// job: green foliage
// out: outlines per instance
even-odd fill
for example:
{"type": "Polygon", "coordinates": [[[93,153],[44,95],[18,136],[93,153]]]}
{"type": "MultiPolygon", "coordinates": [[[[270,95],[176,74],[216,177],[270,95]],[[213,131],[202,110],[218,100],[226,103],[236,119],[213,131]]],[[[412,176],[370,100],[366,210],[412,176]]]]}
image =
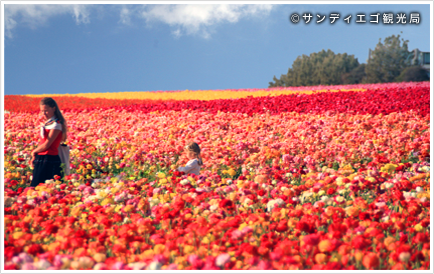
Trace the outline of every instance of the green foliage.
{"type": "Polygon", "coordinates": [[[366,71],[365,73],[366,64],[360,64],[360,65],[354,68],[354,69],[347,73],[342,74],[341,79],[343,84],[347,85],[348,84],[355,84],[364,83],[362,82],[366,81],[366,71]]]}
{"type": "Polygon", "coordinates": [[[398,77],[405,68],[409,66],[408,56],[411,54],[408,50],[408,40],[400,39],[400,35],[392,35],[384,39],[384,43],[382,43],[380,38],[376,48],[372,51],[371,58],[369,59],[365,69],[366,73],[366,83],[377,83],[394,82],[396,77],[398,77]]]}
{"type": "Polygon", "coordinates": [[[404,69],[401,73],[395,80],[397,82],[408,82],[412,81],[413,82],[424,81],[428,81],[430,80],[429,76],[429,72],[425,69],[419,66],[412,66],[404,69]]]}
{"type": "Polygon", "coordinates": [[[353,55],[348,55],[347,53],[341,54],[336,54],[330,50],[322,50],[321,52],[309,54],[309,56],[305,55],[299,56],[293,63],[291,68],[289,68],[287,74],[283,74],[278,80],[274,75],[273,82],[269,82],[269,87],[288,86],[302,86],[325,85],[335,85],[342,84],[342,74],[348,73],[360,65],[358,61],[353,55]]]}

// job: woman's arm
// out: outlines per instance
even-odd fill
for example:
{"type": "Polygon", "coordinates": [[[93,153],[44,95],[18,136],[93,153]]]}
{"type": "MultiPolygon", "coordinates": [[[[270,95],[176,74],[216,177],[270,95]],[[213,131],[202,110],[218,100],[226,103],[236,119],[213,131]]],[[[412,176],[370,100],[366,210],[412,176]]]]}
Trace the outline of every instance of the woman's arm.
{"type": "Polygon", "coordinates": [[[192,161],[188,162],[186,166],[184,167],[179,167],[178,170],[179,171],[183,172],[187,174],[197,166],[198,166],[197,160],[192,161]]]}
{"type": "Polygon", "coordinates": [[[32,155],[36,155],[38,153],[48,150],[53,143],[57,137],[57,136],[63,131],[55,129],[51,129],[49,132],[47,140],[42,144],[40,144],[37,148],[32,151],[32,155]]]}
{"type": "Polygon", "coordinates": [[[51,129],[48,135],[48,139],[42,144],[32,151],[31,156],[32,156],[29,164],[32,168],[33,166],[33,162],[37,153],[45,151],[49,149],[49,148],[57,137],[61,132],[61,130],[59,130],[51,129]]]}

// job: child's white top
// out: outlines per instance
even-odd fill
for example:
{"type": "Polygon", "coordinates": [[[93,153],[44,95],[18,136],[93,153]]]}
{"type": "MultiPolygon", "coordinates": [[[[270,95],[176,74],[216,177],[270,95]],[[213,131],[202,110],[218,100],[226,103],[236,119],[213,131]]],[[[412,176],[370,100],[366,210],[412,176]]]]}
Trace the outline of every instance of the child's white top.
{"type": "Polygon", "coordinates": [[[180,167],[179,166],[178,171],[183,172],[187,174],[194,173],[192,174],[199,175],[200,173],[200,167],[199,162],[197,159],[193,159],[188,162],[185,167],[180,167]]]}

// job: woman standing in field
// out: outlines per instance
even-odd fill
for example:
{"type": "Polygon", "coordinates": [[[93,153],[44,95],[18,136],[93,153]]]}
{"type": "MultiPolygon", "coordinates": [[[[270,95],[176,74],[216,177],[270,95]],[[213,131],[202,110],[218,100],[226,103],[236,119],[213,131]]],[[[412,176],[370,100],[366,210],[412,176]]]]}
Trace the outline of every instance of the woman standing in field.
{"type": "Polygon", "coordinates": [[[61,142],[65,142],[67,135],[67,128],[66,121],[61,112],[55,100],[49,97],[44,97],[40,103],[40,110],[46,121],[41,127],[40,130],[41,141],[37,148],[32,151],[32,156],[30,164],[34,166],[32,182],[31,183],[31,187],[35,187],[40,183],[45,183],[46,180],[53,179],[55,175],[61,176],[61,160],[59,156],[58,148],[61,142]]]}

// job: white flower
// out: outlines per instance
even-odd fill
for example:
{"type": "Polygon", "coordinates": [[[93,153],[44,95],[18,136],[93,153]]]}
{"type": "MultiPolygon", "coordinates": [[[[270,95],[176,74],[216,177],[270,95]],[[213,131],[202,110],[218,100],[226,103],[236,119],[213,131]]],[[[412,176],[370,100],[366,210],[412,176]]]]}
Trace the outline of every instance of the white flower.
{"type": "Polygon", "coordinates": [[[145,269],[146,265],[144,262],[134,262],[136,263],[131,263],[127,265],[132,268],[134,270],[141,270],[145,269]]]}
{"type": "Polygon", "coordinates": [[[400,261],[405,262],[406,262],[410,259],[410,255],[411,256],[409,252],[401,252],[399,256],[400,261]]]}
{"type": "Polygon", "coordinates": [[[328,196],[321,196],[321,201],[325,203],[330,199],[328,196]]]}
{"type": "Polygon", "coordinates": [[[267,210],[270,212],[274,207],[279,206],[285,204],[285,203],[282,199],[278,198],[279,199],[272,200],[267,203],[267,210]]]}
{"type": "Polygon", "coordinates": [[[389,216],[386,216],[382,218],[383,223],[384,222],[388,222],[390,218],[389,216]]]}
{"type": "Polygon", "coordinates": [[[428,166],[422,166],[424,167],[420,168],[423,172],[429,173],[430,171],[430,167],[428,166]]]}
{"type": "Polygon", "coordinates": [[[340,196],[336,196],[336,200],[338,203],[342,203],[345,199],[344,197],[340,196]]]}
{"type": "Polygon", "coordinates": [[[216,204],[210,206],[209,210],[213,212],[217,210],[218,209],[218,205],[214,205],[216,204]]]}
{"type": "Polygon", "coordinates": [[[162,265],[158,262],[153,261],[152,264],[151,262],[147,269],[150,270],[161,270],[162,265]]]}
{"type": "Polygon", "coordinates": [[[189,180],[185,179],[181,180],[180,183],[181,185],[185,185],[190,183],[189,180]]]}
{"type": "Polygon", "coordinates": [[[159,204],[160,202],[160,200],[158,199],[149,198],[152,200],[150,200],[150,204],[151,208],[159,204]]]}
{"type": "Polygon", "coordinates": [[[246,198],[243,203],[245,205],[243,206],[248,206],[251,201],[252,203],[252,200],[248,198],[246,198]]]}
{"type": "Polygon", "coordinates": [[[34,265],[38,268],[36,269],[43,270],[44,270],[50,267],[51,267],[51,263],[49,262],[45,259],[43,259],[39,260],[40,261],[34,263],[34,265]]]}
{"type": "Polygon", "coordinates": [[[390,188],[391,188],[395,185],[393,183],[389,183],[387,182],[385,183],[384,184],[385,188],[389,189],[390,188]]]}
{"type": "Polygon", "coordinates": [[[416,192],[419,193],[423,191],[423,188],[419,186],[417,187],[416,188],[416,192]]]}
{"type": "Polygon", "coordinates": [[[338,192],[339,194],[344,195],[348,192],[346,189],[340,189],[338,192]]]}

